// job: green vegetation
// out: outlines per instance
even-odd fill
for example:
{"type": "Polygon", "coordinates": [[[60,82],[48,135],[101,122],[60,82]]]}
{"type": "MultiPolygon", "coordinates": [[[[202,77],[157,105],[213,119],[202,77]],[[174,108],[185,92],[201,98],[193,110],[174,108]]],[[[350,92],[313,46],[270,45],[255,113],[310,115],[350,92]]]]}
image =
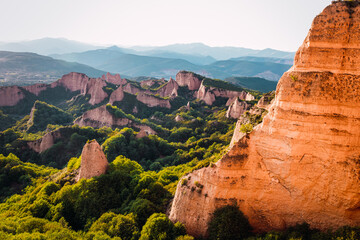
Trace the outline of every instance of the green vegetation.
{"type": "Polygon", "coordinates": [[[32,110],[32,115],[28,123],[28,127],[27,131],[31,133],[35,133],[36,132],[45,130],[48,124],[63,125],[70,124],[73,120],[73,119],[71,115],[56,107],[40,101],[36,101],[32,110]]]}
{"type": "MultiPolygon", "coordinates": [[[[0,239],[124,239],[134,240],[145,239],[194,240],[192,236],[187,235],[183,224],[171,222],[165,214],[173,197],[180,179],[183,186],[189,185],[190,177],[182,178],[188,173],[207,166],[215,167],[215,163],[226,152],[234,131],[236,121],[225,117],[227,99],[219,98],[211,107],[193,98],[193,93],[185,87],[179,87],[178,92],[182,96],[171,100],[172,109],[150,108],[136,100],[136,96],[125,93],[124,101],[105,106],[114,117],[132,120],[130,125],[114,129],[107,127],[96,129],[90,127],[64,126],[85,111],[100,105],[92,106],[88,103],[89,96],[85,95],[77,96],[67,102],[63,102],[69,92],[59,92],[45,91],[39,95],[45,100],[54,94],[53,103],[56,107],[40,101],[35,102],[35,110],[32,115],[14,115],[22,112],[10,107],[11,113],[0,111],[0,121],[4,122],[8,119],[21,119],[4,126],[4,131],[0,132],[0,239]],[[93,139],[100,143],[109,162],[107,173],[97,177],[75,181],[81,162],[81,152],[85,143],[93,139]],[[40,140],[46,133],[50,147],[40,153],[32,149],[33,145],[39,148],[40,140]],[[140,128],[152,128],[158,134],[139,137],[140,128]],[[182,118],[180,122],[175,121],[176,115],[182,118]],[[190,100],[190,108],[184,107],[190,100]],[[137,113],[133,113],[136,106],[137,113]]],[[[273,232],[255,235],[245,217],[236,206],[228,206],[215,211],[209,226],[210,239],[335,239],[359,239],[359,229],[346,227],[333,232],[324,233],[311,229],[305,223],[282,232],[273,232]]],[[[266,111],[255,107],[254,111],[245,113],[243,117],[243,125],[240,130],[247,133],[251,132],[252,128],[261,122],[266,111]]],[[[205,80],[206,84],[233,90],[234,85],[218,80],[205,80]]],[[[202,192],[205,188],[202,182],[194,181],[193,191],[202,192]]],[[[115,89],[110,83],[104,90],[109,93],[115,89]]],[[[258,92],[253,92],[257,99],[262,95],[258,92]]],[[[154,89],[161,86],[160,83],[150,88],[154,89]]],[[[272,93],[266,96],[270,99],[274,97],[272,93]]],[[[139,83],[131,83],[139,87],[139,83]]],[[[256,101],[250,103],[255,106],[256,101]]]]}
{"type": "Polygon", "coordinates": [[[246,89],[250,89],[262,92],[267,92],[275,90],[278,83],[274,81],[270,81],[262,78],[254,77],[230,77],[223,80],[233,84],[238,85],[246,89]]]}
{"type": "Polygon", "coordinates": [[[16,121],[8,115],[3,113],[4,112],[0,110],[0,131],[7,130],[5,129],[9,128],[14,125],[16,121]]]}
{"type": "Polygon", "coordinates": [[[222,80],[216,79],[205,78],[202,83],[205,87],[213,87],[227,90],[234,91],[239,91],[237,92],[245,91],[245,89],[239,86],[234,85],[228,82],[222,80]]]}
{"type": "Polygon", "coordinates": [[[250,133],[253,129],[253,125],[250,123],[245,124],[241,125],[240,130],[241,132],[246,133],[250,133]]]}

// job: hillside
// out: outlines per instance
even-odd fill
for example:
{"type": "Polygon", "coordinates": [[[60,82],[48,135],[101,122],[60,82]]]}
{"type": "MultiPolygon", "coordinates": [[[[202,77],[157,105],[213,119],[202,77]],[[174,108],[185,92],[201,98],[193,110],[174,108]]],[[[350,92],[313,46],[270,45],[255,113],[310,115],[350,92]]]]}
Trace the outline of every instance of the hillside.
{"type": "Polygon", "coordinates": [[[28,53],[0,51],[0,85],[27,85],[40,82],[45,83],[49,83],[55,81],[63,75],[69,72],[83,72],[93,77],[99,77],[106,72],[104,72],[83,64],[67,62],[62,60],[58,60],[33,53],[28,53]]]}
{"type": "Polygon", "coordinates": [[[223,80],[233,84],[238,85],[244,88],[256,90],[262,92],[267,92],[275,90],[277,85],[277,82],[265,80],[266,79],[255,77],[230,77],[223,80]]]}

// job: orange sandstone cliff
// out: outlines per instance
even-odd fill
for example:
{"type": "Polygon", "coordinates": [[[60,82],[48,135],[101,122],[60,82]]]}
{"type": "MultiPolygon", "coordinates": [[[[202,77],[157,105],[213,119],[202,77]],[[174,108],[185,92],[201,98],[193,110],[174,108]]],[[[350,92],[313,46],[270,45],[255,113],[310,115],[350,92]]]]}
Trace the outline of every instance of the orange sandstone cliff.
{"type": "Polygon", "coordinates": [[[358,2],[337,2],[332,3],[314,20],[308,35],[296,54],[294,66],[282,76],[278,84],[275,99],[262,123],[249,134],[244,136],[235,142],[227,154],[213,166],[197,170],[184,177],[189,179],[186,185],[179,182],[170,212],[170,220],[183,222],[189,233],[196,236],[205,236],[211,214],[216,208],[230,204],[236,204],[247,217],[255,230],[259,231],[285,228],[298,223],[307,222],[312,227],[323,229],[336,228],[345,225],[360,225],[360,57],[360,6],[358,2]],[[201,190],[191,191],[197,188],[196,181],[204,186],[201,190]]]}

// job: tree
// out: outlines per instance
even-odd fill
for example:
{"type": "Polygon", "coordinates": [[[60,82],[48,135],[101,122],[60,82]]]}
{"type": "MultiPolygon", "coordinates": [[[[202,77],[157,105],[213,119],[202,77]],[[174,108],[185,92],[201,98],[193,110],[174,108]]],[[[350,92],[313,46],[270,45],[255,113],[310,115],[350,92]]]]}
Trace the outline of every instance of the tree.
{"type": "Polygon", "coordinates": [[[168,218],[165,214],[161,213],[155,213],[149,217],[146,223],[142,228],[140,240],[172,240],[181,235],[185,235],[185,229],[183,225],[179,223],[178,223],[174,225],[168,218]]]}
{"type": "Polygon", "coordinates": [[[208,227],[209,239],[212,240],[239,240],[244,239],[250,236],[252,229],[245,215],[239,210],[237,206],[231,206],[229,205],[215,210],[209,223],[208,227]]]}

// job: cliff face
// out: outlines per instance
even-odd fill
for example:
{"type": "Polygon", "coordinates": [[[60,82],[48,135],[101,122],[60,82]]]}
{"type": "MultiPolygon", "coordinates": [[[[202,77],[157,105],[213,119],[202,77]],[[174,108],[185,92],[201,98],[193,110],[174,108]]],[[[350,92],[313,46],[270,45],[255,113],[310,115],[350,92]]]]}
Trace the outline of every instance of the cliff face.
{"type": "Polygon", "coordinates": [[[232,91],[219,88],[211,87],[207,87],[201,83],[199,89],[196,94],[197,99],[202,100],[208,105],[212,105],[215,101],[216,97],[220,97],[227,98],[231,99],[231,102],[235,100],[235,98],[239,98],[242,100],[250,101],[256,99],[251,94],[244,91],[239,92],[235,91],[232,91]]]}
{"type": "Polygon", "coordinates": [[[34,95],[38,96],[40,93],[41,92],[47,89],[50,86],[47,84],[33,84],[35,85],[31,85],[23,87],[23,88],[29,92],[33,93],[34,95]]]}
{"type": "Polygon", "coordinates": [[[177,82],[179,86],[187,86],[189,90],[198,90],[200,86],[202,79],[201,79],[194,74],[195,73],[185,71],[181,71],[177,73],[176,78],[176,82],[177,82]]]}
{"type": "Polygon", "coordinates": [[[170,219],[184,223],[189,233],[197,236],[206,235],[207,225],[211,214],[216,208],[229,204],[237,204],[248,218],[252,226],[258,231],[285,228],[298,223],[307,222],[312,227],[323,229],[335,228],[345,225],[360,225],[360,82],[360,75],[357,69],[360,65],[359,51],[360,41],[360,7],[358,3],[334,2],[316,17],[305,41],[296,54],[294,67],[284,74],[278,83],[275,99],[262,123],[256,127],[254,131],[235,142],[229,152],[214,166],[198,170],[185,177],[190,179],[185,186],[179,182],[170,213],[170,219]],[[201,192],[190,190],[196,180],[203,185],[201,192]]]}
{"type": "Polygon", "coordinates": [[[74,124],[77,124],[82,127],[85,126],[90,126],[96,128],[100,128],[105,126],[110,127],[124,126],[132,122],[128,119],[124,118],[117,118],[107,111],[106,106],[107,105],[103,105],[103,106],[90,110],[86,112],[79,118],[74,121],[74,124]]]}
{"type": "Polygon", "coordinates": [[[25,95],[23,91],[20,87],[16,86],[11,86],[7,87],[0,87],[0,106],[14,106],[21,100],[25,97],[25,95]]]}
{"type": "Polygon", "coordinates": [[[146,93],[138,93],[136,97],[137,100],[145,104],[150,107],[154,107],[159,106],[157,107],[171,108],[170,102],[169,100],[161,99],[152,95],[150,95],[146,93]]]}
{"type": "Polygon", "coordinates": [[[105,174],[108,166],[108,162],[104,153],[101,148],[101,146],[97,143],[96,139],[91,141],[85,144],[82,151],[81,158],[81,163],[80,167],[79,174],[77,177],[77,181],[83,178],[87,179],[104,174],[105,174]]]}

